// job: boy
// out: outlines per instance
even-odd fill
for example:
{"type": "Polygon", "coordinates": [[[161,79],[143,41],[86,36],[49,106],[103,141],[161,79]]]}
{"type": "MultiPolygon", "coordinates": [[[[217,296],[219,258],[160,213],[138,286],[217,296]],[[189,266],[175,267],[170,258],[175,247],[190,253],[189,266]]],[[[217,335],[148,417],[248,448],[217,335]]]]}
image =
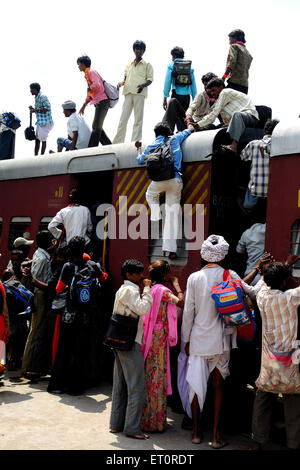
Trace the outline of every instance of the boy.
{"type": "MultiPolygon", "coordinates": [[[[144,363],[141,351],[141,343],[143,343],[143,325],[142,318],[139,318],[138,328],[133,348],[129,351],[114,350],[115,358],[113,378],[112,404],[110,422],[110,432],[115,433],[123,431],[128,437],[132,437],[138,439],[149,439],[148,435],[141,432],[140,423],[145,396],[145,380],[144,363]]],[[[124,282],[116,294],[113,312],[122,315],[137,316],[141,317],[147,314],[152,304],[153,300],[150,293],[151,280],[147,279],[143,279],[142,275],[144,268],[143,264],[137,260],[132,259],[124,261],[121,271],[124,282]],[[139,283],[143,280],[144,287],[143,294],[140,296],[139,283]]]]}
{"type": "Polygon", "coordinates": [[[125,68],[125,76],[123,82],[118,83],[118,90],[121,86],[125,86],[123,93],[125,98],[119,123],[116,135],[112,143],[123,143],[125,139],[127,124],[133,109],[134,111],[134,123],[131,141],[135,142],[137,147],[141,146],[142,130],[143,121],[144,103],[145,99],[147,96],[147,87],[153,82],[153,68],[151,64],[144,61],[142,57],[146,49],[146,44],[142,41],[136,41],[133,45],[133,50],[135,54],[135,59],[125,68]]]}

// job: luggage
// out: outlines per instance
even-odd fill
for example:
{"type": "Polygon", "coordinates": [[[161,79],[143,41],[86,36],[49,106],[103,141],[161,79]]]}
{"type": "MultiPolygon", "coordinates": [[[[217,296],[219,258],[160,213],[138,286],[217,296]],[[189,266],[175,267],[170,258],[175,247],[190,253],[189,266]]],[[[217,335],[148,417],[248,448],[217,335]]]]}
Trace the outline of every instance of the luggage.
{"type": "Polygon", "coordinates": [[[109,107],[112,108],[116,105],[119,99],[119,90],[114,86],[104,80],[103,81],[104,89],[107,96],[110,102],[110,103],[109,107]]]}
{"type": "Polygon", "coordinates": [[[21,122],[20,120],[15,113],[11,112],[4,112],[3,114],[2,112],[2,117],[3,121],[2,121],[5,125],[11,129],[15,130],[19,128],[21,126],[21,122]]]}
{"type": "Polygon", "coordinates": [[[186,60],[176,60],[175,58],[172,74],[174,85],[181,86],[187,86],[192,84],[191,71],[191,67],[192,61],[186,60]]]}
{"type": "Polygon", "coordinates": [[[231,279],[231,277],[228,270],[224,270],[223,277],[223,282],[211,288],[211,296],[215,302],[217,309],[219,315],[225,323],[225,327],[237,327],[249,324],[253,321],[253,317],[245,299],[245,296],[242,287],[241,280],[237,279],[231,279]]]}
{"type": "Polygon", "coordinates": [[[111,318],[110,322],[103,344],[111,348],[121,350],[127,351],[131,350],[134,344],[137,331],[139,318],[135,318],[131,316],[127,316],[114,313],[111,318]]]}
{"type": "Polygon", "coordinates": [[[24,132],[26,141],[27,140],[29,140],[31,141],[36,139],[35,131],[33,126],[32,125],[32,115],[30,112],[30,126],[26,128],[24,132]]]}
{"type": "Polygon", "coordinates": [[[162,181],[171,179],[175,177],[174,159],[172,151],[170,145],[170,140],[172,139],[167,137],[163,143],[152,150],[150,152],[146,157],[146,167],[149,178],[154,181],[162,181]]]}
{"type": "Polygon", "coordinates": [[[75,266],[75,273],[70,284],[68,307],[68,311],[85,311],[87,307],[93,306],[97,303],[97,299],[99,295],[100,289],[100,284],[97,279],[95,272],[92,266],[87,262],[84,267],[79,270],[77,266],[75,266]]]}
{"type": "Polygon", "coordinates": [[[17,280],[10,280],[2,283],[6,292],[6,298],[9,312],[16,314],[27,311],[28,307],[30,307],[31,303],[33,300],[34,294],[30,291],[22,284],[17,280]]]}

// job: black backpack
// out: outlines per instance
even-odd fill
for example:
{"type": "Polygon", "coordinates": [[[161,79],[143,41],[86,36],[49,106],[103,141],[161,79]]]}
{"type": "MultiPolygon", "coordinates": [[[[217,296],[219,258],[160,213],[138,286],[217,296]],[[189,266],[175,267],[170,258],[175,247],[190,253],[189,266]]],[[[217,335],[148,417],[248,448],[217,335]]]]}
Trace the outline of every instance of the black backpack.
{"type": "Polygon", "coordinates": [[[99,297],[100,291],[100,284],[97,279],[95,271],[88,261],[87,261],[85,265],[78,270],[78,266],[75,266],[75,271],[74,275],[70,284],[68,304],[68,310],[70,309],[75,311],[84,311],[85,309],[96,305],[99,297]]]}
{"type": "Polygon", "coordinates": [[[35,131],[33,126],[32,125],[32,115],[30,112],[30,126],[26,128],[24,132],[25,136],[25,139],[31,141],[36,139],[35,131]]]}
{"type": "Polygon", "coordinates": [[[174,85],[183,86],[187,86],[192,84],[191,71],[191,67],[192,61],[186,60],[176,60],[175,58],[172,74],[174,85]]]}
{"type": "Polygon", "coordinates": [[[160,145],[151,150],[147,156],[146,165],[148,176],[151,180],[156,181],[162,181],[172,179],[175,177],[174,159],[170,144],[171,138],[166,138],[163,144],[160,145]]]}

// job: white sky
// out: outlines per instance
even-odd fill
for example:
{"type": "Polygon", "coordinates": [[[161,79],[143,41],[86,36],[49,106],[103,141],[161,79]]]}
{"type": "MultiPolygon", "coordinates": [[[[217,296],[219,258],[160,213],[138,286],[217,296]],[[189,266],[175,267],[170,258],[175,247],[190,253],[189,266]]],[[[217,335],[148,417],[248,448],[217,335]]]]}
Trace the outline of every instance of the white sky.
{"type": "MultiPolygon", "coordinates": [[[[24,130],[29,124],[29,105],[34,105],[34,99],[29,90],[29,83],[40,82],[42,92],[50,99],[55,126],[49,135],[46,153],[51,149],[56,150],[56,137],[67,136],[66,119],[62,113],[61,103],[69,99],[75,100],[78,111],[85,99],[86,85],[83,73],[79,72],[76,61],[78,56],[86,54],[92,58],[92,66],[108,81],[115,84],[123,78],[125,66],[133,59],[132,43],[137,39],[143,40],[147,47],[144,58],[154,66],[154,82],[150,85],[145,106],[143,133],[143,142],[153,141],[153,126],[163,118],[163,87],[167,64],[171,61],[170,50],[175,46],[183,47],[186,59],[190,59],[194,68],[198,91],[202,89],[201,76],[210,71],[220,76],[224,73],[228,47],[228,33],[236,27],[245,31],[248,49],[253,57],[249,81],[249,95],[257,105],[265,104],[273,108],[273,117],[283,120],[296,119],[300,113],[300,90],[298,86],[300,63],[298,56],[299,46],[299,24],[300,2],[296,0],[251,0],[247,2],[239,0],[214,0],[210,2],[173,0],[169,2],[162,0],[95,1],[61,0],[44,1],[30,0],[15,0],[1,4],[1,62],[0,111],[15,111],[22,120],[22,126],[17,130],[16,143],[16,159],[32,155],[34,143],[25,140],[24,130]]],[[[123,101],[122,95],[118,105],[108,112],[104,125],[105,132],[112,140],[116,132],[123,101]]],[[[91,126],[95,107],[89,106],[84,115],[91,126]]],[[[128,125],[126,141],[130,140],[132,128],[132,118],[128,125]]]]}

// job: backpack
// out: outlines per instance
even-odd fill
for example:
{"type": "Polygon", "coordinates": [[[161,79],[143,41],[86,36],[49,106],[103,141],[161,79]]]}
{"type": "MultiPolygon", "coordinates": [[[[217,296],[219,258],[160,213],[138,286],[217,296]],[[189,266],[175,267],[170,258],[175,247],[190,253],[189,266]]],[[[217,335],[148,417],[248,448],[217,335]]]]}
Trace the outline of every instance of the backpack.
{"type": "Polygon", "coordinates": [[[75,266],[75,271],[74,275],[70,284],[69,295],[68,310],[83,311],[87,308],[95,305],[96,302],[99,295],[100,288],[100,284],[97,279],[93,268],[88,262],[80,269],[78,269],[78,266],[75,266]]]}
{"type": "Polygon", "coordinates": [[[146,167],[149,178],[154,181],[162,181],[171,179],[175,177],[174,159],[172,151],[170,145],[170,138],[166,138],[163,144],[160,145],[151,150],[149,154],[146,157],[146,167]]]}
{"type": "Polygon", "coordinates": [[[22,284],[17,280],[9,280],[4,282],[3,281],[3,285],[6,293],[6,298],[9,311],[16,314],[27,311],[28,307],[30,307],[32,301],[34,296],[35,295],[22,284]]]}
{"type": "Polygon", "coordinates": [[[183,86],[187,86],[192,84],[191,71],[191,67],[192,61],[186,60],[176,60],[175,58],[172,74],[174,85],[183,86]]]}
{"type": "Polygon", "coordinates": [[[110,102],[109,107],[112,108],[116,105],[119,99],[119,90],[114,86],[104,80],[103,81],[104,89],[108,99],[109,99],[110,102]]]}
{"type": "Polygon", "coordinates": [[[241,280],[237,279],[232,279],[228,270],[224,270],[223,277],[223,282],[212,287],[211,292],[211,296],[216,304],[217,310],[219,315],[225,323],[225,327],[238,327],[244,325],[250,324],[253,320],[252,314],[247,304],[242,287],[241,280]]]}
{"type": "Polygon", "coordinates": [[[5,112],[1,115],[3,116],[3,122],[5,125],[11,129],[15,130],[19,128],[21,126],[21,122],[20,120],[15,113],[11,112],[5,112]]]}

